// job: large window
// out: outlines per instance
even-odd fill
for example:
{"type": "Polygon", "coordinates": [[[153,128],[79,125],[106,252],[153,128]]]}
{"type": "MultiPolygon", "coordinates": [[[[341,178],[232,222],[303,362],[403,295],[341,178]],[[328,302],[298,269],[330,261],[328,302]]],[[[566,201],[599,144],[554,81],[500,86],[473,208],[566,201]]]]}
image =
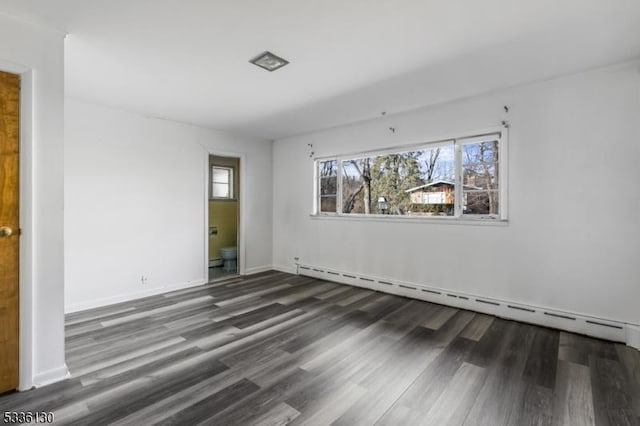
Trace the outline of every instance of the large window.
{"type": "Polygon", "coordinates": [[[505,168],[503,156],[507,142],[501,132],[478,137],[454,139],[426,144],[420,146],[329,158],[316,160],[316,173],[317,214],[348,216],[367,215],[419,217],[456,217],[498,219],[507,219],[504,207],[505,185],[501,170],[505,168]]]}

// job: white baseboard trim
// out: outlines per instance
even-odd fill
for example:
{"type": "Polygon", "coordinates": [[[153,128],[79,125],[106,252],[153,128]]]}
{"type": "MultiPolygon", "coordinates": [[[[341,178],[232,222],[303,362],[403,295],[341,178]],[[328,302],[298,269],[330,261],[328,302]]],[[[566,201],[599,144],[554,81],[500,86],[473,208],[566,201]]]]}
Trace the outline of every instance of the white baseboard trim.
{"type": "Polygon", "coordinates": [[[186,283],[154,288],[138,292],[131,293],[104,298],[96,299],[83,302],[73,303],[65,306],[65,314],[77,312],[86,310],[110,305],[138,299],[150,296],[167,293],[173,291],[199,286],[208,283],[204,280],[194,280],[186,283]]]}
{"type": "Polygon", "coordinates": [[[265,265],[261,266],[248,268],[245,269],[245,275],[250,275],[259,273],[269,271],[273,269],[271,265],[265,265]]]}
{"type": "Polygon", "coordinates": [[[626,338],[626,344],[631,347],[640,350],[640,326],[631,324],[627,324],[627,328],[626,329],[627,333],[626,338]]]}
{"type": "Polygon", "coordinates": [[[72,377],[65,363],[60,367],[52,369],[36,374],[33,379],[33,386],[37,388],[41,387],[61,381],[72,377]]]}
{"type": "Polygon", "coordinates": [[[273,265],[271,269],[275,270],[276,271],[294,274],[298,274],[298,271],[296,267],[292,267],[280,265],[273,265]]]}
{"type": "MultiPolygon", "coordinates": [[[[533,305],[454,291],[391,279],[352,273],[337,270],[330,268],[301,264],[298,269],[300,275],[361,287],[378,291],[488,314],[503,318],[510,319],[591,336],[618,342],[623,342],[630,346],[640,349],[640,325],[626,323],[622,321],[596,317],[591,315],[565,311],[533,305]]],[[[274,269],[289,272],[288,268],[280,269],[274,266],[274,269]]]]}

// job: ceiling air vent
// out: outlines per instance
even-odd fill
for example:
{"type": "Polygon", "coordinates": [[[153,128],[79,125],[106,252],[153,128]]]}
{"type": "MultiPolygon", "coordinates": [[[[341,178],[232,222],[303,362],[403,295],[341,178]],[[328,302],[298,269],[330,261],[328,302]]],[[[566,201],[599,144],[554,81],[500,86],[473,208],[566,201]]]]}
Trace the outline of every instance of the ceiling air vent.
{"type": "Polygon", "coordinates": [[[288,61],[268,51],[265,51],[253,59],[248,61],[266,70],[271,72],[276,70],[288,64],[288,61]]]}

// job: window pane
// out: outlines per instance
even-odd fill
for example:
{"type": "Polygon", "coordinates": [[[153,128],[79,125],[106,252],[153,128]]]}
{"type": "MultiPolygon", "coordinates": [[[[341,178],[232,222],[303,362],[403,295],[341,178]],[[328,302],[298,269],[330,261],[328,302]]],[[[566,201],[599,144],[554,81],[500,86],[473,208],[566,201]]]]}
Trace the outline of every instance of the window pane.
{"type": "Polygon", "coordinates": [[[320,198],[320,212],[336,213],[337,176],[337,167],[338,163],[337,160],[329,160],[325,161],[320,161],[318,164],[320,198]]]}
{"type": "Polygon", "coordinates": [[[480,142],[464,144],[462,148],[463,153],[462,158],[463,163],[483,163],[498,162],[498,140],[489,140],[480,142]]]}
{"type": "Polygon", "coordinates": [[[464,144],[462,149],[463,185],[471,187],[467,189],[498,189],[498,174],[499,170],[498,163],[498,141],[487,141],[478,143],[464,144]]]}
{"type": "Polygon", "coordinates": [[[463,182],[466,188],[464,189],[496,189],[498,186],[497,176],[498,164],[494,163],[478,163],[474,164],[463,164],[463,182]]]}
{"type": "Polygon", "coordinates": [[[325,161],[319,161],[319,177],[326,177],[337,176],[337,160],[329,160],[325,161]]]}
{"type": "Polygon", "coordinates": [[[411,189],[420,186],[424,183],[424,177],[421,171],[421,157],[422,151],[412,151],[402,153],[382,155],[375,158],[372,165],[372,190],[373,212],[378,214],[399,215],[406,215],[411,213],[411,189]]]}
{"type": "Polygon", "coordinates": [[[464,214],[475,215],[495,215],[499,214],[499,191],[465,191],[463,195],[463,210],[464,214]]]}
{"type": "Polygon", "coordinates": [[[408,214],[416,216],[450,216],[454,214],[455,192],[455,152],[453,143],[417,151],[417,158],[420,171],[420,180],[419,185],[412,187],[407,190],[410,197],[410,205],[408,214]]]}
{"type": "Polygon", "coordinates": [[[371,167],[372,160],[369,158],[361,158],[363,159],[346,160],[342,162],[342,193],[343,213],[369,214],[371,211],[371,187],[370,183],[371,167]],[[365,204],[365,193],[368,193],[366,205],[365,204]]]}
{"type": "Polygon", "coordinates": [[[320,189],[320,212],[327,213],[336,213],[336,195],[338,191],[338,160],[328,160],[326,161],[320,161],[318,164],[319,185],[320,189]]]}
{"type": "Polygon", "coordinates": [[[422,180],[426,183],[438,181],[444,181],[453,183],[455,179],[455,159],[453,142],[449,144],[418,151],[419,155],[418,159],[419,163],[422,180]]]}
{"type": "Polygon", "coordinates": [[[398,215],[454,215],[454,187],[455,160],[453,143],[427,149],[346,160],[342,162],[343,213],[398,215]]]}
{"type": "Polygon", "coordinates": [[[213,170],[213,182],[218,183],[223,183],[228,184],[230,181],[230,170],[228,169],[214,167],[213,170]]]}
{"type": "Polygon", "coordinates": [[[337,192],[337,177],[333,177],[321,178],[320,181],[320,185],[321,195],[335,195],[337,192]]]}
{"type": "Polygon", "coordinates": [[[212,166],[211,171],[211,196],[214,198],[233,198],[234,194],[233,193],[233,168],[221,166],[212,166]]]}
{"type": "Polygon", "coordinates": [[[229,185],[226,183],[213,183],[213,197],[228,198],[230,198],[229,189],[229,185]]]}
{"type": "Polygon", "coordinates": [[[320,211],[322,212],[326,212],[335,213],[336,211],[336,197],[334,196],[322,196],[321,198],[321,202],[320,211]]]}
{"type": "Polygon", "coordinates": [[[463,199],[464,197],[463,213],[474,215],[499,215],[499,160],[498,141],[490,140],[475,143],[471,143],[462,145],[463,199]]]}

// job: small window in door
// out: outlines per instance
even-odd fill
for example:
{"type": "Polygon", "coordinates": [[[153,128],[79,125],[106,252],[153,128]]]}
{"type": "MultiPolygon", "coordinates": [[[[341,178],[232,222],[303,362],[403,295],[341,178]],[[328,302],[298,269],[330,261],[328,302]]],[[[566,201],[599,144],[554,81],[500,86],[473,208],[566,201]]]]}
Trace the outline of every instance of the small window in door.
{"type": "Polygon", "coordinates": [[[234,199],[234,171],[232,167],[212,166],[211,171],[212,180],[211,193],[212,198],[219,199],[234,199]]]}

